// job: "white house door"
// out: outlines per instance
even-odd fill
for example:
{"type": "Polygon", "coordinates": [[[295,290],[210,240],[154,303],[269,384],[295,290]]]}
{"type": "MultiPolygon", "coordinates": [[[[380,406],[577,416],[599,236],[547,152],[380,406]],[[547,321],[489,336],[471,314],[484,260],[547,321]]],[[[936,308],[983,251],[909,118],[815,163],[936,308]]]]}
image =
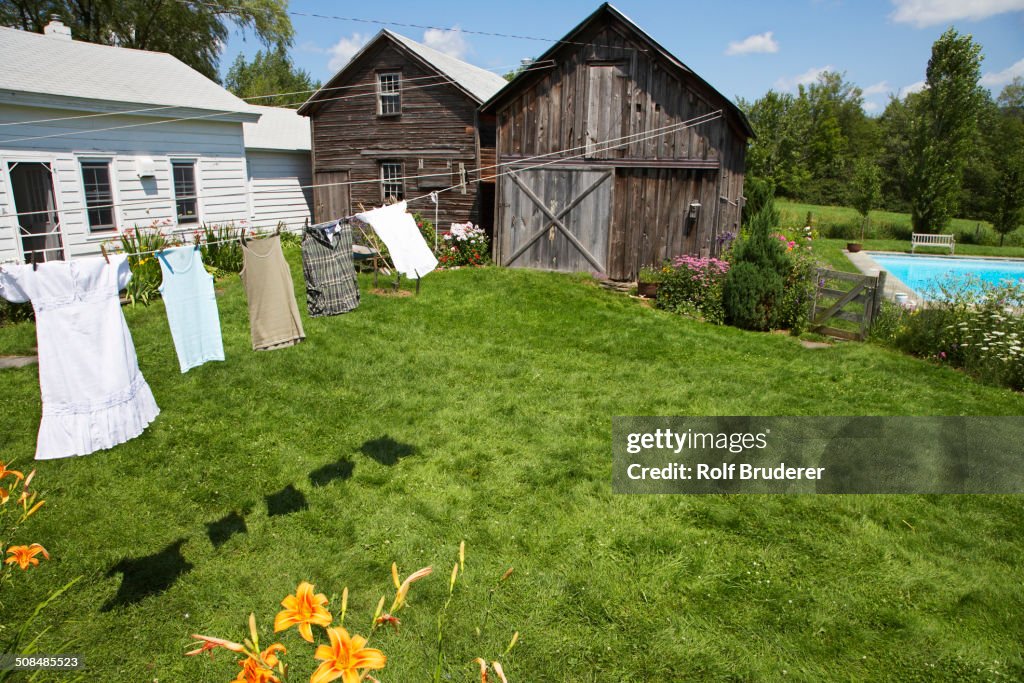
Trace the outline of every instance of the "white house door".
{"type": "Polygon", "coordinates": [[[65,256],[59,216],[56,210],[52,170],[50,164],[39,162],[11,162],[8,166],[10,181],[20,228],[22,248],[25,262],[34,261],[64,260],[65,256]]]}

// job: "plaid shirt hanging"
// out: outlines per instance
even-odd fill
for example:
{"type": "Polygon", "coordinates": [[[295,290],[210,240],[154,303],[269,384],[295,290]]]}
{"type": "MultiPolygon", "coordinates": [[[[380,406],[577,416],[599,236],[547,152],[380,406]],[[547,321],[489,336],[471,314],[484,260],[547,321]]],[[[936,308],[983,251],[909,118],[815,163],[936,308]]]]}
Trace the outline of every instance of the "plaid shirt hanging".
{"type": "Polygon", "coordinates": [[[346,220],[318,224],[306,228],[302,244],[303,270],[306,285],[308,310],[311,317],[337,315],[351,311],[358,306],[360,297],[353,264],[352,235],[351,224],[346,220]]]}

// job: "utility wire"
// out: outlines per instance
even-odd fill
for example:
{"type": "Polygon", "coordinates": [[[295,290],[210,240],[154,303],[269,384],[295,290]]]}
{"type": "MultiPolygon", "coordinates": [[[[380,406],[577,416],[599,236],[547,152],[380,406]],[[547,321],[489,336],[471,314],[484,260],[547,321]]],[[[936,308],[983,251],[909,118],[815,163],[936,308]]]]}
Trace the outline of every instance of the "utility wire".
{"type": "MultiPolygon", "coordinates": [[[[496,168],[513,163],[517,164],[559,155],[608,143],[626,140],[655,133],[663,133],[674,132],[719,118],[722,110],[712,112],[684,121],[645,131],[598,142],[576,146],[509,162],[498,163],[464,171],[467,176],[496,168]]],[[[175,198],[161,197],[147,197],[138,199],[88,206],[81,208],[66,208],[47,210],[30,211],[6,214],[0,217],[18,217],[30,215],[44,215],[69,213],[108,208],[123,208],[129,206],[152,204],[166,204],[175,198]]],[[[226,193],[189,195],[180,199],[210,199],[232,197],[240,195],[252,196],[262,194],[281,193],[282,186],[260,190],[234,190],[226,193]]],[[[307,185],[289,186],[286,190],[302,190],[319,188],[381,183],[380,177],[371,179],[343,181],[328,183],[315,183],[307,185]]],[[[397,177],[394,182],[451,175],[447,172],[441,172],[397,177]]],[[[644,141],[650,138],[643,138],[643,140],[632,140],[629,144],[644,141]]],[[[492,178],[479,177],[478,180],[487,180],[492,178]]],[[[452,187],[462,187],[461,182],[452,187]]]]}

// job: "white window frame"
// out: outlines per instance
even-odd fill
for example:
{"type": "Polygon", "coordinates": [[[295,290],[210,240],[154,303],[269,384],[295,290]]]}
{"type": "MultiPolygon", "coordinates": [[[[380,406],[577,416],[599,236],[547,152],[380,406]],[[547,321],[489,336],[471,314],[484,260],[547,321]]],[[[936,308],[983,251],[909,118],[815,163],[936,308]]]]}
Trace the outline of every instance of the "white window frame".
{"type": "Polygon", "coordinates": [[[171,211],[176,229],[185,230],[200,229],[204,223],[202,205],[200,198],[202,189],[200,182],[200,165],[198,157],[169,157],[169,181],[172,200],[171,211]],[[193,174],[196,211],[196,221],[181,223],[179,219],[177,189],[174,174],[175,164],[192,164],[193,174]]]}
{"type": "Polygon", "coordinates": [[[394,117],[401,116],[402,112],[402,75],[400,71],[381,71],[376,74],[377,88],[377,115],[383,117],[394,117]],[[397,111],[385,111],[384,100],[385,96],[397,98],[397,111]],[[395,77],[395,85],[394,89],[385,90],[384,81],[386,77],[395,77]]]}
{"type": "Polygon", "coordinates": [[[108,239],[121,233],[121,218],[119,210],[119,199],[116,178],[116,160],[115,156],[91,155],[76,155],[75,159],[79,178],[80,191],[82,192],[83,220],[87,233],[90,238],[108,239]],[[104,163],[107,167],[110,186],[110,198],[113,227],[99,230],[94,230],[89,217],[89,208],[86,189],[83,165],[92,163],[104,163]]]}
{"type": "Polygon", "coordinates": [[[405,197],[405,186],[403,177],[404,171],[404,166],[402,161],[398,160],[381,160],[379,166],[379,170],[381,194],[381,202],[387,201],[388,197],[394,197],[394,195],[389,195],[386,189],[388,185],[400,185],[400,196],[394,198],[398,201],[402,201],[405,197]],[[390,179],[386,171],[387,166],[397,167],[397,175],[390,179]]]}

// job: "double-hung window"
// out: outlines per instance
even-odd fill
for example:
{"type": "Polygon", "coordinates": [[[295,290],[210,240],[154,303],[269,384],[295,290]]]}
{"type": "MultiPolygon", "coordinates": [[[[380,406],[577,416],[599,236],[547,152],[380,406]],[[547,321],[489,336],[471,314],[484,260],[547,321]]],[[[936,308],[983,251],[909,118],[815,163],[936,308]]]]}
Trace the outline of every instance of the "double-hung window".
{"type": "Polygon", "coordinates": [[[396,116],[401,114],[401,76],[400,72],[385,72],[378,74],[378,114],[382,116],[396,116]]]}
{"type": "Polygon", "coordinates": [[[81,168],[89,228],[91,232],[108,232],[116,229],[114,215],[113,196],[110,172],[110,162],[102,160],[81,161],[81,168]]]}
{"type": "Polygon", "coordinates": [[[380,162],[381,179],[382,201],[386,201],[390,198],[399,201],[403,199],[404,195],[402,175],[402,162],[380,162]]]}
{"type": "Polygon", "coordinates": [[[199,223],[195,170],[195,161],[175,160],[172,164],[172,169],[177,221],[178,225],[199,223]]]}

